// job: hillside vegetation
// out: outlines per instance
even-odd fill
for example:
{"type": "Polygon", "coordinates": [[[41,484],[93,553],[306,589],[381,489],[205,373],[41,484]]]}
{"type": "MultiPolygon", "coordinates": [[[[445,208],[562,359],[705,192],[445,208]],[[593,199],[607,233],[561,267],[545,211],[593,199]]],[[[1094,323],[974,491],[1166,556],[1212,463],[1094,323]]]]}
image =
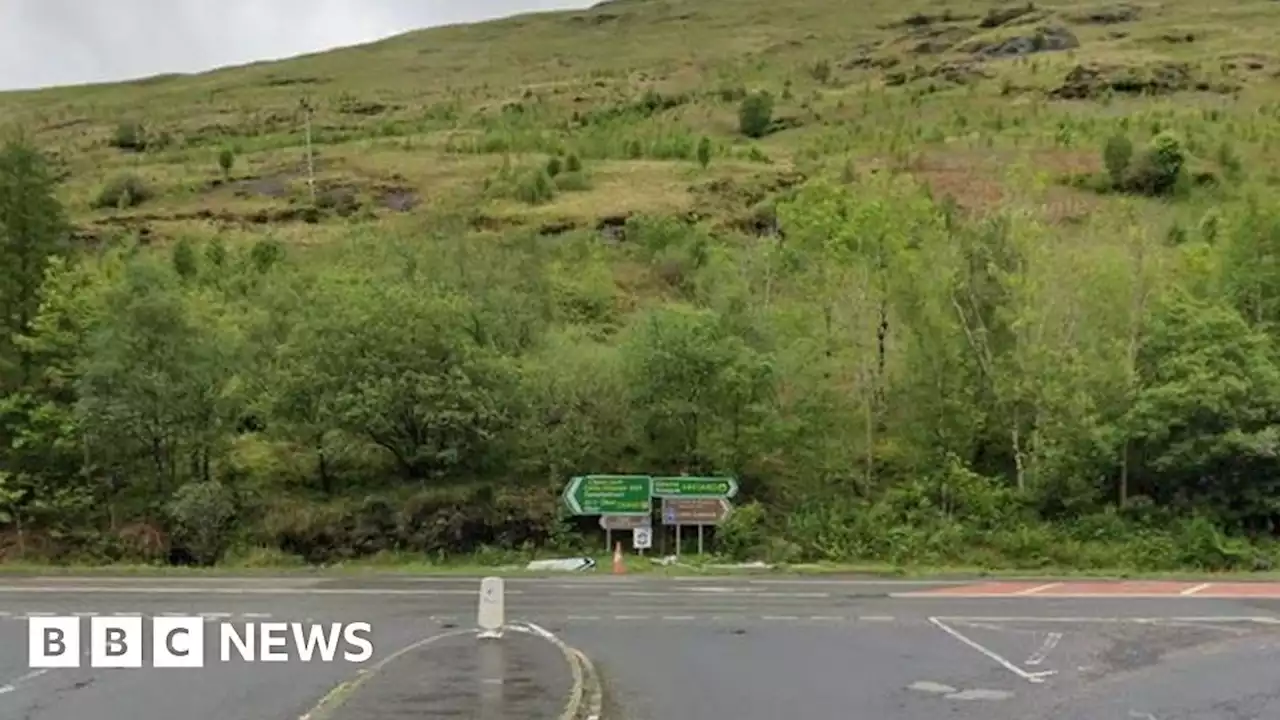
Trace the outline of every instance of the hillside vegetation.
{"type": "Polygon", "coordinates": [[[590,9],[416,32],[362,47],[198,75],[0,95],[0,121],[15,128],[0,158],[0,556],[34,561],[333,562],[375,556],[504,558],[598,546],[594,521],[564,519],[557,495],[570,475],[588,473],[731,473],[742,480],[739,510],[713,543],[724,554],[744,558],[1104,569],[1270,569],[1279,558],[1280,432],[1280,5],[1271,0],[1113,4],[847,3],[830,0],[615,0],[590,9]]]}

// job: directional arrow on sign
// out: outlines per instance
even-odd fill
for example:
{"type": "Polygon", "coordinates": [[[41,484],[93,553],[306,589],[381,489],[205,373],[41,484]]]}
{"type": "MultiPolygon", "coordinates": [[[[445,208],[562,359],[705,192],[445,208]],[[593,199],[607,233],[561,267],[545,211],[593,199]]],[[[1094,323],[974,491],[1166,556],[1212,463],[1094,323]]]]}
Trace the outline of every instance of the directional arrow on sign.
{"type": "Polygon", "coordinates": [[[576,515],[583,515],[583,509],[577,498],[577,495],[585,479],[584,477],[573,477],[567,485],[562,496],[567,507],[576,515]]]}

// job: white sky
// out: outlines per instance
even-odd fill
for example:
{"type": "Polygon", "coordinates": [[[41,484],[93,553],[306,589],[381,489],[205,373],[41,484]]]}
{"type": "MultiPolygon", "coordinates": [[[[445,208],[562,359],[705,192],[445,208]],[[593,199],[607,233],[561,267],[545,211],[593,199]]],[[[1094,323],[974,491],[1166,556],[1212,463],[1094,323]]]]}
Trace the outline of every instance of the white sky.
{"type": "Polygon", "coordinates": [[[197,72],[224,66],[292,56],[347,45],[360,44],[421,27],[477,21],[527,12],[590,7],[598,0],[0,0],[0,90],[122,80],[173,72],[197,72]]]}

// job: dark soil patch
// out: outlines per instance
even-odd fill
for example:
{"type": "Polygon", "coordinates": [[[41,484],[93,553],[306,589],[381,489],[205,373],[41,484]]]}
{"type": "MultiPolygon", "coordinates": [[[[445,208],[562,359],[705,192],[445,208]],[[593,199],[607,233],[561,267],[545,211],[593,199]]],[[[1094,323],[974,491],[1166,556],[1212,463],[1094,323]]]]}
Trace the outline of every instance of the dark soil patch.
{"type": "Polygon", "coordinates": [[[842,64],[842,68],[847,70],[864,69],[875,69],[886,70],[895,67],[900,64],[901,59],[891,56],[875,56],[868,54],[864,54],[847,61],[842,64]]]}
{"type": "Polygon", "coordinates": [[[1135,21],[1140,18],[1141,12],[1138,7],[1125,4],[1102,6],[1084,10],[1071,15],[1069,19],[1076,23],[1084,24],[1103,25],[1117,24],[1135,21]]]}
{"type": "Polygon", "coordinates": [[[1036,29],[1034,33],[1012,37],[996,41],[976,41],[961,48],[966,52],[989,58],[1000,58],[1015,57],[1044,52],[1062,51],[1080,47],[1079,39],[1065,27],[1057,26],[1047,26],[1036,29]]]}
{"type": "Polygon", "coordinates": [[[415,191],[404,188],[391,188],[383,191],[379,197],[379,201],[382,206],[388,209],[399,212],[407,212],[420,205],[420,199],[415,191]]]}
{"type": "Polygon", "coordinates": [[[945,9],[942,13],[934,15],[922,13],[914,13],[899,21],[882,27],[882,29],[909,28],[922,28],[937,24],[964,22],[975,20],[979,17],[974,15],[959,14],[945,9]]]}
{"type": "Polygon", "coordinates": [[[1275,59],[1266,55],[1246,53],[1221,57],[1223,69],[1229,71],[1239,71],[1256,72],[1263,71],[1275,64],[1275,59]]]}
{"type": "Polygon", "coordinates": [[[1132,95],[1166,95],[1190,90],[1226,93],[1234,91],[1238,87],[1225,83],[1215,84],[1196,78],[1189,65],[1184,63],[1164,62],[1141,67],[1099,64],[1079,65],[1068,72],[1061,85],[1050,92],[1050,96],[1061,99],[1095,99],[1108,92],[1132,95]]]}
{"type": "Polygon", "coordinates": [[[989,29],[1000,27],[1017,22],[1032,22],[1044,17],[1044,13],[1038,11],[1034,3],[1029,3],[1019,6],[1012,6],[990,9],[978,24],[980,28],[989,29]]]}
{"type": "Polygon", "coordinates": [[[234,193],[236,197],[245,198],[257,196],[275,198],[282,198],[288,196],[289,190],[287,180],[280,176],[253,178],[237,181],[234,193]]]}
{"type": "Polygon", "coordinates": [[[949,61],[927,68],[916,66],[909,71],[896,71],[885,74],[885,84],[892,86],[899,86],[924,79],[940,80],[957,85],[966,85],[989,79],[993,77],[980,63],[973,61],[949,61]]]}

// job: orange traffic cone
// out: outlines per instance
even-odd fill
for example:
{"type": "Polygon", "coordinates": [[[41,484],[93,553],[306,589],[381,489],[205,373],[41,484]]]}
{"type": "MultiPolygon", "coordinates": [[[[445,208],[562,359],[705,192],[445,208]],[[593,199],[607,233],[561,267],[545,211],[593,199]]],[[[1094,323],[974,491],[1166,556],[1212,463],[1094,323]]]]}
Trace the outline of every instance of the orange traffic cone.
{"type": "Polygon", "coordinates": [[[621,543],[619,542],[615,544],[615,548],[613,556],[613,575],[625,574],[626,570],[622,552],[621,543]]]}

